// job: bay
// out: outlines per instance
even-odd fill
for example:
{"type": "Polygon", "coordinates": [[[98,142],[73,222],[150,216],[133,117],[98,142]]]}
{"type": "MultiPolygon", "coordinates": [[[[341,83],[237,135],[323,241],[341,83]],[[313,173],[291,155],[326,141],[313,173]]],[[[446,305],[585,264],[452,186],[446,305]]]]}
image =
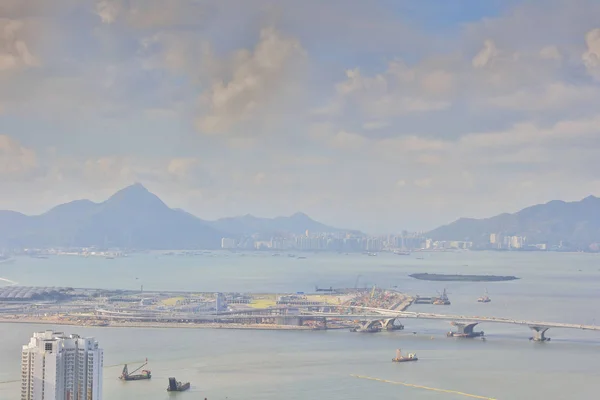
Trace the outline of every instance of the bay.
{"type": "MultiPolygon", "coordinates": [[[[406,331],[376,334],[353,334],[347,331],[301,332],[189,329],[93,328],[21,324],[0,324],[0,383],[0,399],[18,399],[20,390],[19,377],[20,346],[27,342],[32,332],[51,328],[97,337],[105,351],[104,397],[111,400],[172,398],[165,391],[169,375],[192,382],[192,390],[177,397],[219,399],[398,399],[459,399],[465,396],[352,377],[357,375],[475,394],[496,399],[594,399],[600,391],[600,333],[575,330],[549,329],[550,343],[534,343],[527,340],[531,333],[527,327],[495,324],[480,324],[488,337],[486,341],[450,339],[444,336],[450,325],[442,321],[405,320],[406,331]],[[122,382],[117,379],[123,363],[143,360],[148,357],[154,378],[146,382],[122,382]],[[395,364],[390,360],[399,346],[406,352],[416,352],[420,359],[417,363],[395,364]]],[[[160,254],[141,254],[115,260],[66,256],[38,259],[19,257],[15,263],[0,265],[0,277],[30,286],[60,286],[137,289],[143,284],[145,290],[272,292],[313,291],[315,286],[354,287],[358,276],[358,286],[394,287],[409,294],[431,295],[446,288],[453,303],[449,306],[416,305],[411,310],[479,316],[491,316],[582,324],[600,324],[600,256],[592,254],[467,252],[419,254],[425,259],[381,253],[376,258],[358,254],[308,254],[306,260],[260,253],[213,252],[199,256],[167,256],[160,254]],[[412,279],[408,275],[415,272],[514,275],[522,279],[506,282],[431,282],[412,279]],[[487,289],[493,301],[487,305],[475,301],[487,289]]]]}

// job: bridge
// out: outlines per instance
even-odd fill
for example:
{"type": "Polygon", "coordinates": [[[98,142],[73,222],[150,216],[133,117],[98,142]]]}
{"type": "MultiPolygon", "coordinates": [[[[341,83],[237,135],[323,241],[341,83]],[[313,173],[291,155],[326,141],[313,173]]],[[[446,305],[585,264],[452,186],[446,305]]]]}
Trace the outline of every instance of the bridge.
{"type": "Polygon", "coordinates": [[[544,335],[551,328],[557,328],[600,331],[600,326],[592,325],[512,319],[499,317],[469,316],[447,314],[425,313],[392,310],[368,307],[353,306],[346,308],[356,311],[351,313],[304,311],[292,314],[286,313],[286,308],[281,307],[265,309],[256,309],[214,314],[146,312],[128,312],[97,309],[96,314],[108,319],[122,319],[164,322],[175,321],[198,322],[224,322],[273,320],[288,324],[302,324],[303,321],[310,320],[323,321],[326,325],[327,319],[362,321],[360,327],[364,330],[377,326],[388,330],[403,329],[403,325],[396,322],[402,319],[442,320],[450,322],[457,330],[453,332],[448,332],[448,336],[459,337],[472,337],[483,336],[483,332],[474,331],[475,326],[481,323],[497,323],[527,326],[534,332],[530,340],[539,341],[551,340],[544,335]]]}
{"type": "Polygon", "coordinates": [[[364,308],[373,312],[378,313],[383,316],[390,317],[393,315],[397,318],[411,318],[448,321],[458,328],[456,332],[448,336],[470,337],[483,336],[483,332],[474,332],[474,327],[480,323],[497,323],[528,326],[532,330],[534,335],[530,340],[539,341],[547,341],[551,339],[544,335],[551,328],[557,328],[587,330],[600,331],[600,326],[594,325],[536,321],[530,320],[524,320],[496,317],[468,316],[443,314],[410,312],[406,311],[398,312],[394,312],[390,310],[373,308],[364,308]]]}

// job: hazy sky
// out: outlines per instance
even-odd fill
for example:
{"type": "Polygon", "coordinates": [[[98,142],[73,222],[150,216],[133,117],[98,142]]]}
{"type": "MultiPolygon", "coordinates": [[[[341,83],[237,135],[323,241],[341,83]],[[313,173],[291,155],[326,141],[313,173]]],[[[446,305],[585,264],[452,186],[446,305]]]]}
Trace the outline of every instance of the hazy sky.
{"type": "Polygon", "coordinates": [[[600,0],[480,1],[318,0],[212,0],[0,0],[0,208],[38,214],[59,203],[83,197],[101,201],[118,189],[138,180],[169,204],[208,219],[249,213],[261,216],[288,215],[300,210],[325,223],[375,232],[428,229],[463,216],[483,217],[554,199],[575,200],[600,191],[600,0]]]}

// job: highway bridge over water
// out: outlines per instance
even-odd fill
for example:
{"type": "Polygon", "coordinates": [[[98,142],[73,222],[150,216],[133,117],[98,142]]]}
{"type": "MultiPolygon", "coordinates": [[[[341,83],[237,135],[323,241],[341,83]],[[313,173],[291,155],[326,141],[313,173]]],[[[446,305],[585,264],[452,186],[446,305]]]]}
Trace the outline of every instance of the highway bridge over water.
{"type": "Polygon", "coordinates": [[[109,319],[122,319],[164,322],[175,321],[198,322],[232,322],[255,321],[275,318],[285,324],[300,324],[304,321],[311,320],[324,321],[340,320],[361,321],[363,328],[367,329],[378,324],[383,328],[392,327],[396,321],[406,319],[440,320],[450,322],[456,329],[455,333],[450,331],[449,335],[467,337],[483,336],[483,332],[474,332],[475,326],[481,323],[495,323],[527,326],[532,330],[534,335],[531,339],[538,341],[545,341],[550,339],[545,336],[546,331],[551,328],[575,329],[582,330],[600,331],[600,326],[592,325],[514,319],[498,317],[475,316],[397,311],[377,308],[352,306],[352,313],[308,311],[298,311],[291,313],[284,307],[280,307],[265,309],[252,309],[207,314],[185,313],[130,312],[96,309],[96,315],[109,319]]]}

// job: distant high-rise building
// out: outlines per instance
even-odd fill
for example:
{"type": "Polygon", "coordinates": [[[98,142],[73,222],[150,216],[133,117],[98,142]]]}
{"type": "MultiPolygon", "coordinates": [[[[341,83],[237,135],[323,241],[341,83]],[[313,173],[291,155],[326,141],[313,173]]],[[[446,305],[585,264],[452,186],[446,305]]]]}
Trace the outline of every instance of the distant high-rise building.
{"type": "Polygon", "coordinates": [[[235,239],[229,238],[222,238],[221,241],[221,248],[224,249],[234,249],[237,247],[237,243],[235,239]]]}
{"type": "Polygon", "coordinates": [[[493,233],[491,235],[490,233],[490,238],[489,240],[490,244],[496,244],[497,240],[498,240],[497,238],[497,234],[493,233]]]}
{"type": "Polygon", "coordinates": [[[514,236],[510,237],[510,247],[513,248],[518,249],[522,248],[525,242],[525,238],[523,237],[517,236],[514,236]]]}
{"type": "Polygon", "coordinates": [[[226,300],[225,296],[221,293],[216,293],[215,296],[215,308],[217,313],[219,312],[227,309],[226,300]]]}
{"type": "Polygon", "coordinates": [[[82,338],[76,334],[67,336],[61,332],[46,331],[34,333],[28,344],[22,347],[22,375],[21,400],[102,400],[102,382],[103,352],[94,338],[82,338]]]}

